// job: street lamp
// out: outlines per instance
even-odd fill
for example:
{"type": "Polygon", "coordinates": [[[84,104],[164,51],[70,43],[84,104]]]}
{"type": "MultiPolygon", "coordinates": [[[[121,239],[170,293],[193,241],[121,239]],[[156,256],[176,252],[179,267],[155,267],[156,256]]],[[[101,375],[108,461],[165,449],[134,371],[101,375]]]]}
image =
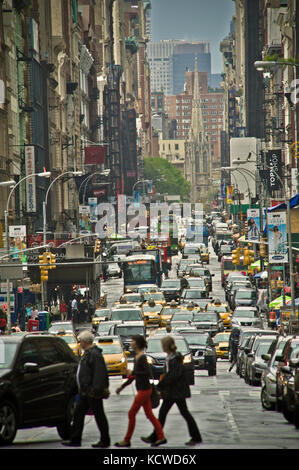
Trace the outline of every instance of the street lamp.
{"type": "Polygon", "coordinates": [[[46,208],[49,192],[54,183],[60,178],[68,174],[70,174],[73,176],[82,176],[83,172],[81,171],[68,171],[59,175],[52,181],[47,190],[46,194],[45,199],[43,202],[43,244],[46,245],[46,208]]]}
{"type": "MultiPolygon", "coordinates": [[[[83,184],[84,184],[83,203],[84,204],[85,204],[85,200],[86,194],[87,184],[93,176],[98,174],[99,175],[108,177],[109,176],[111,171],[110,169],[105,169],[107,170],[97,171],[95,172],[87,176],[87,177],[81,184],[79,188],[78,195],[79,197],[80,193],[80,190],[83,184]]],[[[99,183],[102,185],[109,185],[110,183],[106,182],[108,183],[99,183]]]]}
{"type": "MultiPolygon", "coordinates": [[[[15,189],[24,181],[29,178],[36,177],[34,176],[47,178],[51,176],[51,172],[45,172],[31,174],[24,177],[17,183],[11,181],[3,182],[2,185],[6,185],[10,186],[15,183],[10,192],[8,197],[6,209],[5,214],[5,228],[6,248],[6,254],[8,255],[10,250],[9,249],[8,223],[8,219],[9,205],[11,197],[15,189]]],[[[8,334],[11,330],[11,321],[10,298],[10,280],[11,279],[7,278],[7,299],[8,297],[7,306],[7,324],[8,334]]]]}

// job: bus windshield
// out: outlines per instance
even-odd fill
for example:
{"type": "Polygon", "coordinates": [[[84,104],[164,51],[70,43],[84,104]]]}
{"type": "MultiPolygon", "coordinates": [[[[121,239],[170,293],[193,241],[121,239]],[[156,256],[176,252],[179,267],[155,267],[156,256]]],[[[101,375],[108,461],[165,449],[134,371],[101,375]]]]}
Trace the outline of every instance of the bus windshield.
{"type": "Polygon", "coordinates": [[[134,261],[129,261],[124,264],[124,279],[125,283],[128,282],[150,282],[154,284],[156,281],[156,273],[155,264],[154,260],[140,260],[142,259],[134,261]]]}

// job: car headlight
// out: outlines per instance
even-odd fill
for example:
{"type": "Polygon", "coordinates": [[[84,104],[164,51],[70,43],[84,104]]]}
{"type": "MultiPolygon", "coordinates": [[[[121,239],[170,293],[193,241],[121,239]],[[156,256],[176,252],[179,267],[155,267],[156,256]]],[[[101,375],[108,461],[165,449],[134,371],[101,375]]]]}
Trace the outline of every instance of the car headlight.
{"type": "Polygon", "coordinates": [[[154,360],[152,357],[147,356],[147,360],[148,364],[154,364],[155,361],[154,360]]]}
{"type": "Polygon", "coordinates": [[[185,364],[191,363],[192,358],[190,353],[189,355],[185,356],[183,362],[185,364]]]}
{"type": "Polygon", "coordinates": [[[124,357],[122,357],[121,362],[121,363],[125,363],[126,362],[126,358],[124,357]]]}

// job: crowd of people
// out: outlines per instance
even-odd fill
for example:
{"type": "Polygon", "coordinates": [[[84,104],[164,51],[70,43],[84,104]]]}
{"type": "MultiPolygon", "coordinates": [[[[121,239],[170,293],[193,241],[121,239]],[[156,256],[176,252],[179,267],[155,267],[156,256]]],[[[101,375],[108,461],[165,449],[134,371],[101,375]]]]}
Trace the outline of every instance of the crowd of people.
{"type": "MultiPolygon", "coordinates": [[[[128,414],[129,422],[124,439],[113,444],[117,447],[130,447],[133,434],[135,429],[136,416],[142,406],[147,418],[153,425],[153,432],[148,436],[141,436],[142,441],[150,444],[154,447],[167,443],[163,428],[166,420],[167,415],[173,405],[176,404],[187,425],[190,436],[190,440],[185,445],[194,446],[202,442],[202,438],[197,425],[187,406],[186,399],[191,396],[182,355],[178,352],[174,339],[170,336],[165,337],[161,340],[163,349],[167,356],[164,372],[160,379],[157,389],[161,395],[162,402],[157,419],[152,410],[152,395],[155,389],[151,383],[152,374],[144,352],[147,346],[146,339],[140,335],[136,335],[132,338],[131,345],[135,353],[134,365],[133,370],[127,370],[127,380],[115,391],[119,395],[123,389],[134,381],[136,386],[137,393],[128,414]]],[[[94,345],[94,335],[85,329],[79,335],[79,340],[84,352],[79,364],[77,376],[79,395],[75,410],[74,417],[69,440],[63,440],[61,445],[73,447],[81,447],[85,416],[90,408],[94,415],[100,434],[100,440],[91,446],[97,448],[105,448],[111,445],[108,420],[104,412],[103,399],[109,398],[109,379],[106,366],[100,348],[94,345]]]]}

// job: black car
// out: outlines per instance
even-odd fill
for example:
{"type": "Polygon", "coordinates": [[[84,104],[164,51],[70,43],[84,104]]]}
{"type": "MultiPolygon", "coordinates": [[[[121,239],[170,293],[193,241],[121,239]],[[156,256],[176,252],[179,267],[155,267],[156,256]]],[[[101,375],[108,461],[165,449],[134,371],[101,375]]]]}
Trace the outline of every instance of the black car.
{"type": "Polygon", "coordinates": [[[294,377],[292,369],[291,370],[290,366],[294,360],[294,365],[299,356],[299,336],[295,336],[288,339],[282,351],[281,355],[277,356],[276,359],[279,363],[276,377],[276,391],[277,395],[276,400],[276,408],[278,411],[282,411],[286,420],[292,423],[294,420],[295,405],[294,382],[294,377]]]}
{"type": "Polygon", "coordinates": [[[109,336],[119,336],[121,340],[122,345],[125,351],[129,351],[130,356],[134,356],[134,352],[131,347],[131,340],[134,335],[139,335],[146,336],[146,329],[144,325],[140,322],[128,321],[123,322],[118,322],[112,325],[108,333],[109,336]]]}
{"type": "Polygon", "coordinates": [[[207,370],[210,377],[211,376],[216,375],[216,364],[217,362],[215,345],[214,344],[210,334],[203,332],[181,331],[181,335],[185,338],[188,344],[192,354],[196,371],[197,370],[207,370]]]}
{"type": "Polygon", "coordinates": [[[161,286],[160,290],[162,291],[167,302],[171,301],[172,300],[179,300],[183,290],[187,285],[187,280],[184,278],[180,278],[176,279],[167,279],[163,280],[161,286]]]}
{"type": "MultiPolygon", "coordinates": [[[[147,347],[146,352],[147,360],[151,367],[152,372],[154,379],[159,379],[164,370],[166,359],[167,354],[163,351],[162,347],[161,340],[163,336],[158,334],[154,336],[149,338],[147,342],[147,347]]],[[[194,361],[189,347],[187,342],[183,336],[176,335],[172,335],[177,347],[177,351],[181,353],[184,358],[183,361],[186,369],[188,380],[189,385],[194,385],[194,361]]]]}
{"type": "Polygon", "coordinates": [[[224,331],[224,328],[222,320],[220,315],[219,312],[218,312],[212,311],[214,312],[200,312],[194,313],[192,324],[196,326],[198,330],[204,330],[208,332],[213,336],[217,333],[224,331]]]}
{"type": "Polygon", "coordinates": [[[10,445],[13,441],[18,429],[30,428],[43,426],[56,427],[61,438],[67,440],[70,436],[70,430],[75,404],[75,399],[77,392],[76,373],[78,365],[78,360],[69,347],[60,337],[44,334],[33,334],[5,336],[1,337],[0,369],[0,445],[10,445]]]}

